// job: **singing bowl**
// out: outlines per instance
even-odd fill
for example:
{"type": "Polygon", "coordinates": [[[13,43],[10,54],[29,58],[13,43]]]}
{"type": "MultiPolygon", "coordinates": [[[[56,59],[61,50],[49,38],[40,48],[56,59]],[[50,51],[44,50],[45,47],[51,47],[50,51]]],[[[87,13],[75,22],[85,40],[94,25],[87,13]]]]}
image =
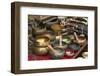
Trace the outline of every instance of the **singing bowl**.
{"type": "Polygon", "coordinates": [[[50,41],[56,40],[55,39],[56,36],[54,32],[50,31],[46,31],[45,33],[35,36],[38,37],[47,37],[51,40],[50,41]]]}
{"type": "Polygon", "coordinates": [[[46,55],[48,52],[48,47],[33,47],[33,53],[35,53],[37,55],[46,55]]]}
{"type": "Polygon", "coordinates": [[[51,29],[55,32],[57,32],[62,31],[63,27],[62,25],[61,27],[61,25],[57,23],[58,24],[53,24],[51,27],[51,29]]]}
{"type": "Polygon", "coordinates": [[[77,17],[74,19],[81,21],[87,22],[87,18],[85,17],[77,17]]]}
{"type": "Polygon", "coordinates": [[[41,34],[45,32],[46,32],[46,27],[45,27],[41,29],[36,28],[38,29],[32,29],[32,34],[35,35],[41,34]]]}
{"type": "Polygon", "coordinates": [[[81,46],[82,45],[86,42],[86,38],[84,34],[83,36],[82,34],[78,36],[77,44],[78,42],[81,46]]]}
{"type": "Polygon", "coordinates": [[[75,50],[76,51],[80,50],[80,45],[76,43],[72,43],[68,45],[68,49],[75,50]]]}
{"type": "Polygon", "coordinates": [[[78,25],[77,29],[76,27],[77,33],[81,34],[82,33],[86,35],[87,35],[88,31],[88,26],[86,25],[78,25]]]}
{"type": "Polygon", "coordinates": [[[88,32],[84,30],[83,31],[81,30],[76,30],[78,29],[74,30],[77,34],[84,34],[86,37],[88,34],[88,32]]]}
{"type": "Polygon", "coordinates": [[[49,42],[50,44],[50,39],[47,37],[36,37],[35,40],[35,44],[34,42],[35,46],[48,46],[49,42]]]}
{"type": "Polygon", "coordinates": [[[71,23],[78,24],[87,25],[87,21],[85,19],[81,18],[78,18],[75,17],[71,18],[67,18],[67,23],[71,23]]]}
{"type": "Polygon", "coordinates": [[[46,24],[47,27],[49,27],[54,24],[57,23],[58,23],[58,19],[55,15],[54,17],[48,17],[47,19],[43,20],[43,23],[46,24]]]}
{"type": "Polygon", "coordinates": [[[58,59],[64,56],[65,52],[63,49],[59,48],[54,48],[54,51],[50,50],[49,53],[51,56],[51,58],[56,59],[58,59]]]}
{"type": "Polygon", "coordinates": [[[68,47],[68,44],[62,41],[62,46],[59,45],[59,40],[54,40],[56,41],[52,42],[53,47],[56,48],[60,48],[64,49],[68,47]]]}
{"type": "Polygon", "coordinates": [[[46,29],[45,25],[41,22],[37,22],[37,24],[35,21],[33,25],[32,23],[32,33],[34,34],[38,34],[42,33],[46,31],[46,29]]]}

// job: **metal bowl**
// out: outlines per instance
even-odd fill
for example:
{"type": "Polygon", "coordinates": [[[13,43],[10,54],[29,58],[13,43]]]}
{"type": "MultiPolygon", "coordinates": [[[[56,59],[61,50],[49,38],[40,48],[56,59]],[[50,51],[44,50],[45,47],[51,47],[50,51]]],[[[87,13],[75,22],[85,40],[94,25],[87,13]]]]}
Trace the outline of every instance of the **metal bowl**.
{"type": "Polygon", "coordinates": [[[50,39],[49,38],[44,36],[45,37],[36,37],[35,40],[35,44],[34,42],[35,46],[48,46],[48,45],[50,41],[50,39]]]}
{"type": "Polygon", "coordinates": [[[35,53],[37,55],[46,55],[48,52],[48,47],[33,47],[33,53],[35,53]]]}
{"type": "Polygon", "coordinates": [[[58,59],[64,56],[65,52],[63,49],[59,48],[54,48],[54,51],[50,50],[49,53],[51,56],[51,58],[56,59],[58,59]]]}
{"type": "Polygon", "coordinates": [[[56,23],[58,24],[53,24],[51,27],[52,30],[57,33],[62,31],[63,28],[60,24],[56,23]]]}
{"type": "Polygon", "coordinates": [[[88,33],[88,26],[86,25],[78,25],[78,26],[75,31],[79,34],[83,34],[82,33],[86,35],[87,37],[88,33]]]}
{"type": "Polygon", "coordinates": [[[72,43],[68,45],[68,49],[75,50],[76,51],[80,50],[80,45],[76,43],[72,43]]]}
{"type": "Polygon", "coordinates": [[[35,36],[38,37],[47,37],[51,40],[50,41],[56,40],[55,39],[56,36],[54,32],[50,31],[46,31],[45,33],[35,36]]]}
{"type": "Polygon", "coordinates": [[[42,20],[44,24],[46,24],[47,27],[49,27],[54,24],[57,23],[58,23],[58,19],[57,16],[55,16],[51,17],[53,16],[47,18],[43,20],[42,20]]]}
{"type": "Polygon", "coordinates": [[[35,35],[41,34],[45,32],[46,32],[46,27],[45,27],[41,29],[39,29],[37,28],[32,30],[32,34],[35,35]]]}
{"type": "Polygon", "coordinates": [[[55,40],[55,41],[51,43],[54,48],[60,48],[64,49],[68,47],[68,44],[62,41],[62,46],[60,46],[59,41],[60,40],[55,40]]]}
{"type": "Polygon", "coordinates": [[[79,45],[84,45],[84,44],[87,40],[87,39],[84,34],[80,34],[78,37],[78,40],[77,38],[76,43],[81,44],[79,45]]]}

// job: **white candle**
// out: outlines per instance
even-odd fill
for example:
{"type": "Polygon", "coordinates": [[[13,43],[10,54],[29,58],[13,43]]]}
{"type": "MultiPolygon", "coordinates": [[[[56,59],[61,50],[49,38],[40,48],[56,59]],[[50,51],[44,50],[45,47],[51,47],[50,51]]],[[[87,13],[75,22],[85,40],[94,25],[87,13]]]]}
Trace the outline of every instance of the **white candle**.
{"type": "Polygon", "coordinates": [[[59,44],[61,47],[62,45],[62,35],[60,35],[59,44]]]}

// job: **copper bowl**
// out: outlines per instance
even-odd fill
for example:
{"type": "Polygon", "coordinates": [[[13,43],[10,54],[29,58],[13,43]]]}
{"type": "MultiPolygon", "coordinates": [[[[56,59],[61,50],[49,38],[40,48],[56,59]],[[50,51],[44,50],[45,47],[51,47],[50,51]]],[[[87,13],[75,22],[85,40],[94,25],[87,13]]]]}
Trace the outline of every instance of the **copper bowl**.
{"type": "Polygon", "coordinates": [[[49,42],[50,44],[50,39],[47,37],[36,37],[35,40],[35,44],[34,42],[35,46],[40,46],[45,47],[43,46],[48,46],[49,42]]]}
{"type": "Polygon", "coordinates": [[[33,47],[33,53],[35,53],[37,55],[46,55],[48,52],[48,47],[33,47]]]}

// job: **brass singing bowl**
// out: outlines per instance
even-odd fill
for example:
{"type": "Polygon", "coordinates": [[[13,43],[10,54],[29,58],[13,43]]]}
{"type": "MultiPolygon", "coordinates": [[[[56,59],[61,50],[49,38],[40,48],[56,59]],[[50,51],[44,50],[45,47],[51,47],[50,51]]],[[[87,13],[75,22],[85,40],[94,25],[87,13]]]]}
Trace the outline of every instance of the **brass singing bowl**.
{"type": "Polygon", "coordinates": [[[49,31],[47,32],[43,33],[45,34],[38,35],[35,37],[47,37],[51,40],[49,41],[55,40],[56,36],[54,33],[54,32],[49,31]]]}
{"type": "Polygon", "coordinates": [[[34,39],[36,39],[34,44],[36,45],[34,46],[48,46],[48,45],[50,41],[51,40],[47,37],[37,37],[34,39]]]}
{"type": "Polygon", "coordinates": [[[51,27],[51,28],[54,32],[58,32],[62,30],[63,27],[59,24],[53,24],[51,27]]]}
{"type": "Polygon", "coordinates": [[[33,34],[37,34],[44,33],[46,30],[45,26],[44,28],[40,29],[33,29],[32,32],[33,34]]]}
{"type": "Polygon", "coordinates": [[[77,40],[73,41],[79,44],[82,45],[86,42],[86,38],[84,34],[78,35],[74,32],[74,35],[76,39],[77,40]]]}
{"type": "Polygon", "coordinates": [[[37,55],[46,55],[48,52],[48,47],[33,47],[33,52],[37,55]]]}
{"type": "Polygon", "coordinates": [[[86,37],[82,36],[79,36],[77,42],[78,43],[81,45],[83,45],[86,41],[86,37]]]}

